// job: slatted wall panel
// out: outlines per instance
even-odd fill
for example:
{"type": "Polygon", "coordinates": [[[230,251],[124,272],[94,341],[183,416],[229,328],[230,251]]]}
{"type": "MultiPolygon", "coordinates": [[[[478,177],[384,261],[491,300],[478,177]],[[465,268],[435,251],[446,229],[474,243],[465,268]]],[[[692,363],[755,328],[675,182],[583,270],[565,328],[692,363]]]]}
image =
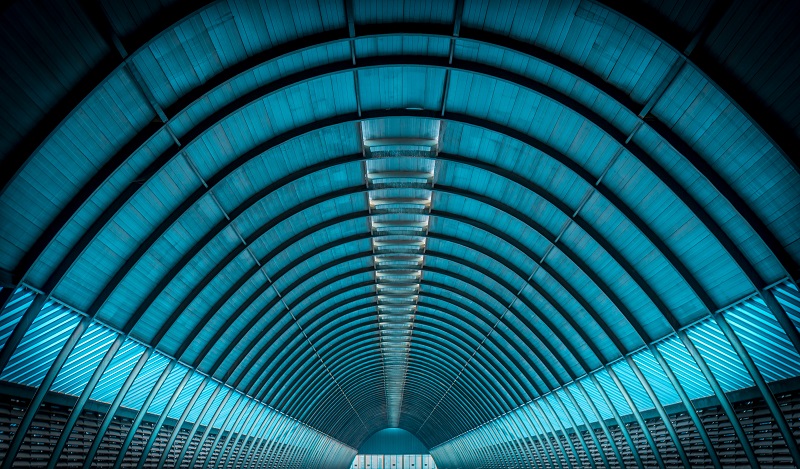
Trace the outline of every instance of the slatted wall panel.
{"type": "Polygon", "coordinates": [[[36,414],[32,424],[26,435],[15,462],[15,466],[37,468],[46,466],[52,454],[53,449],[60,435],[60,432],[69,416],[70,408],[64,406],[44,403],[36,414]]]}
{"type": "MultiPolygon", "coordinates": [[[[211,446],[216,436],[216,432],[211,431],[200,449],[200,452],[195,465],[202,466],[208,457],[211,450],[211,446]]],[[[188,469],[192,458],[194,457],[194,453],[190,454],[187,454],[181,466],[182,469],[188,469]]]]}
{"type": "Polygon", "coordinates": [[[787,392],[776,395],[776,398],[785,416],[790,428],[792,429],[794,437],[798,445],[800,445],[800,392],[787,392]]]}
{"type": "Polygon", "coordinates": [[[703,409],[698,409],[697,413],[711,440],[720,459],[720,463],[724,466],[733,466],[746,467],[748,464],[745,454],[734,432],[730,422],[720,406],[703,409]]]}
{"type": "Polygon", "coordinates": [[[747,435],[759,461],[764,467],[787,468],[794,467],[786,443],[783,438],[763,399],[757,399],[750,401],[745,401],[734,404],[734,409],[740,422],[747,435]]]}
{"type": "Polygon", "coordinates": [[[710,456],[690,416],[684,412],[676,414],[671,414],[670,419],[688,458],[693,467],[712,467],[710,456]]]}
{"type": "MultiPolygon", "coordinates": [[[[733,404],[736,414],[763,466],[774,468],[792,468],[788,449],[763,400],[751,399],[733,404]]],[[[230,437],[222,451],[219,443],[213,450],[209,447],[217,435],[212,431],[201,447],[196,466],[202,466],[211,450],[211,463],[221,467],[230,453],[230,459],[225,467],[233,468],[238,455],[244,456],[255,444],[255,449],[247,461],[239,460],[239,468],[272,467],[286,468],[297,464],[303,459],[293,452],[296,447],[273,442],[262,459],[263,440],[249,437],[236,442],[236,434],[230,437]]],[[[68,406],[45,403],[37,414],[20,452],[15,467],[45,467],[70,411],[68,406]]],[[[747,460],[728,419],[719,406],[697,410],[724,466],[747,466],[747,460]]],[[[57,468],[80,468],[104,417],[102,412],[85,411],[78,419],[57,468]]],[[[542,445],[537,438],[507,443],[515,448],[527,448],[530,464],[540,466],[544,457],[544,465],[550,466],[546,453],[559,465],[567,465],[560,447],[564,448],[571,464],[578,464],[565,436],[559,430],[557,439],[549,433],[549,444],[542,445]]],[[[690,417],[684,411],[669,416],[693,467],[711,467],[710,457],[690,417]]],[[[113,467],[120,447],[130,429],[131,419],[117,417],[112,420],[91,467],[101,469],[113,467]]],[[[3,395],[0,399],[0,457],[4,454],[27,405],[26,399],[3,395]]],[[[645,420],[667,467],[679,467],[681,463],[665,427],[658,418],[645,420]]],[[[786,392],[775,395],[796,438],[800,441],[800,392],[786,392]]],[[[136,466],[153,428],[153,422],[144,420],[137,431],[123,462],[123,467],[136,466]]],[[[656,467],[655,459],[644,435],[636,422],[627,422],[626,426],[646,467],[656,467]]],[[[581,434],[591,453],[586,455],[577,433],[570,432],[569,437],[583,466],[589,466],[589,456],[599,466],[604,463],[585,428],[581,434]]],[[[163,425],[143,466],[155,469],[173,429],[170,425],[163,425]]],[[[609,429],[626,465],[635,465],[631,452],[617,425],[610,425],[609,429]]],[[[182,428],[167,458],[165,467],[173,467],[189,435],[189,428],[182,428]]],[[[612,467],[620,467],[603,431],[596,425],[593,430],[612,467]]],[[[187,469],[198,446],[202,430],[194,434],[181,466],[187,469]]],[[[494,455],[495,463],[504,464],[501,459],[507,450],[502,445],[484,449],[494,455]]]]}
{"type": "Polygon", "coordinates": [[[29,400],[8,396],[1,396],[0,401],[0,460],[4,459],[11,441],[28,405],[29,400]]]}
{"type": "MultiPolygon", "coordinates": [[[[581,443],[581,436],[573,432],[570,432],[569,435],[571,441],[577,452],[583,467],[589,467],[589,461],[590,455],[587,455],[581,443]]],[[[593,446],[592,442],[589,438],[588,434],[583,434],[583,436],[590,451],[592,450],[593,446]]]]}
{"type": "Polygon", "coordinates": [[[153,423],[143,421],[139,426],[129,447],[123,459],[123,465],[131,465],[136,466],[138,463],[144,448],[153,431],[154,427],[153,423]]]}
{"type": "Polygon", "coordinates": [[[635,461],[632,451],[619,427],[615,425],[613,426],[609,426],[609,430],[619,450],[625,466],[635,466],[635,461]]]}
{"type": "MultiPolygon", "coordinates": [[[[595,435],[600,444],[600,446],[607,457],[610,468],[618,468],[622,467],[619,460],[615,456],[614,452],[605,433],[600,427],[594,429],[595,435]]],[[[621,453],[621,446],[625,444],[624,441],[615,442],[621,453]]]]}
{"type": "Polygon", "coordinates": [[[131,426],[131,419],[118,417],[114,417],[111,422],[99,447],[92,465],[93,468],[104,469],[112,468],[119,453],[119,450],[131,426]]]}
{"type": "Polygon", "coordinates": [[[60,456],[57,467],[60,468],[81,468],[89,450],[99,429],[105,414],[91,411],[84,411],[78,418],[67,442],[60,456]]]}
{"type": "Polygon", "coordinates": [[[626,423],[626,427],[635,445],[642,462],[647,467],[656,467],[657,463],[654,455],[640,426],[635,422],[626,423]]]}
{"type": "Polygon", "coordinates": [[[159,432],[145,461],[144,468],[151,469],[157,469],[159,461],[174,428],[170,426],[163,425],[159,432]]]}
{"type": "MultiPolygon", "coordinates": [[[[188,468],[189,464],[197,451],[200,440],[203,434],[203,431],[198,431],[193,434],[190,442],[188,442],[188,447],[185,454],[184,459],[181,463],[180,468],[188,468]]],[[[171,453],[165,465],[171,465],[171,467],[175,467],[175,461],[171,453]]],[[[179,451],[183,451],[183,446],[187,443],[184,440],[179,451]]],[[[184,438],[188,437],[188,429],[187,434],[184,438]]]]}

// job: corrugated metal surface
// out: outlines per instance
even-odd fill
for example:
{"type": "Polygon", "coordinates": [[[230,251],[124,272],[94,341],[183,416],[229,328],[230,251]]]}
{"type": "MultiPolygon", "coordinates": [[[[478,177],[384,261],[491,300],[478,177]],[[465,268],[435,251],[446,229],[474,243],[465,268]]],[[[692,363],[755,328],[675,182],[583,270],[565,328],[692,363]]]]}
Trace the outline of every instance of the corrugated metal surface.
{"type": "Polygon", "coordinates": [[[728,322],[733,328],[755,362],[759,370],[767,381],[776,381],[793,377],[800,375],[800,355],[794,348],[786,334],[760,297],[755,297],[737,305],[726,312],[725,317],[728,322]]]}
{"type": "Polygon", "coordinates": [[[33,300],[33,292],[25,288],[17,288],[10,297],[0,315],[0,348],[4,347],[6,342],[24,313],[33,300]]]}
{"type": "Polygon", "coordinates": [[[129,340],[124,343],[117,352],[97,384],[91,395],[91,399],[104,402],[111,402],[117,395],[128,376],[132,371],[137,361],[141,357],[145,350],[141,345],[129,340]]]}
{"type": "Polygon", "coordinates": [[[50,390],[67,394],[79,395],[96,369],[100,361],[109,349],[117,334],[109,329],[93,323],[84,333],[62,368],[50,390]]]}
{"type": "Polygon", "coordinates": [[[55,358],[79,321],[79,317],[67,307],[48,300],[23,338],[0,377],[0,379],[30,386],[38,386],[44,378],[55,358]]]}
{"type": "MultiPolygon", "coordinates": [[[[655,406],[623,356],[631,356],[663,405],[676,404],[679,396],[646,346],[655,343],[691,398],[708,397],[712,390],[674,331],[683,326],[726,393],[751,387],[751,376],[709,314],[721,310],[768,383],[800,375],[796,331],[784,331],[754,287],[769,286],[792,321],[800,327],[800,294],[786,278],[800,271],[800,174],[778,146],[789,134],[760,103],[766,103],[794,130],[792,40],[782,36],[773,51],[764,48],[795,7],[650,2],[646,5],[581,1],[517,2],[329,1],[292,3],[233,0],[202,4],[146,2],[65,3],[45,12],[29,3],[8,7],[2,18],[2,144],[11,169],[0,194],[0,269],[97,320],[80,337],[55,378],[52,390],[78,396],[118,332],[127,338],[92,392],[92,399],[112,402],[145,346],[156,349],[121,404],[139,411],[171,357],[178,362],[147,410],[179,418],[204,379],[214,380],[201,391],[186,420],[198,419],[214,388],[223,383],[237,390],[213,424],[222,425],[228,411],[251,416],[227,420],[230,429],[252,433],[266,424],[289,443],[296,433],[342,457],[384,425],[408,429],[432,447],[463,433],[460,449],[477,444],[488,458],[513,466],[510,454],[522,449],[511,420],[542,436],[584,422],[562,387],[566,385],[590,421],[587,399],[572,381],[579,379],[604,420],[612,417],[592,376],[625,419],[633,412],[605,367],[609,363],[639,411],[655,406]],[[681,52],[697,33],[697,50],[684,65],[681,52]],[[707,63],[725,65],[739,89],[707,63]],[[743,35],[734,34],[752,15],[760,19],[743,35]],[[127,49],[122,67],[110,34],[127,49]],[[323,437],[289,418],[326,432],[323,437]]],[[[36,387],[79,319],[58,302],[24,316],[33,296],[22,288],[11,295],[0,315],[1,379],[36,387]]],[[[303,464],[316,454],[309,447],[284,450],[303,464]]],[[[565,439],[550,447],[584,446],[565,439]]]]}

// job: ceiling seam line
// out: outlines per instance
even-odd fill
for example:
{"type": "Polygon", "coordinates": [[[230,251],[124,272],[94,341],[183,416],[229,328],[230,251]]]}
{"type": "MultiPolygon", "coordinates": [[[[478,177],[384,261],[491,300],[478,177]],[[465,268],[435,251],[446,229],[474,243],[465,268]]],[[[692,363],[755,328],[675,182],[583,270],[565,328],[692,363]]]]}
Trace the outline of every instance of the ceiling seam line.
{"type": "Polygon", "coordinates": [[[284,307],[289,314],[295,324],[298,328],[325,370],[331,378],[336,386],[342,394],[356,415],[359,420],[367,431],[369,430],[365,423],[349,398],[339,383],[326,364],[316,348],[295,316],[284,300],[280,293],[264,271],[260,269],[264,274],[270,283],[270,287],[275,291],[284,307]]]}
{"type": "MultiPolygon", "coordinates": [[[[482,347],[485,342],[519,298],[519,296],[525,288],[524,284],[490,330],[484,337],[467,362],[440,399],[415,433],[416,435],[423,428],[427,421],[453,386],[472,359],[482,347]]],[[[596,188],[592,185],[583,198],[583,199],[573,214],[565,223],[560,232],[549,246],[533,270],[528,279],[530,281],[546,258],[549,253],[554,249],[564,233],[574,222],[574,218],[577,217],[580,211],[588,201],[591,196],[596,192],[596,188]]],[[[600,184],[603,178],[616,161],[618,157],[622,152],[621,146],[606,165],[595,185],[600,184]]],[[[624,359],[625,351],[620,350],[624,356],[619,359],[624,359]]],[[[565,371],[572,374],[565,365],[565,371]]]]}

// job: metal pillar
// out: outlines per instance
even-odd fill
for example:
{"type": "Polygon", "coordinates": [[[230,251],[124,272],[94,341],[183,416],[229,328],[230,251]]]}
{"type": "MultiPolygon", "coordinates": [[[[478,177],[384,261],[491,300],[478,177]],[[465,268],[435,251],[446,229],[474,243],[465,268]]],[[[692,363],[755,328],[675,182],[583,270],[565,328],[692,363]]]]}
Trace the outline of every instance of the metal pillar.
{"type": "Polygon", "coordinates": [[[651,344],[649,348],[676,391],[694,424],[696,429],[708,452],[715,469],[721,469],[719,458],[703,424],[696,412],[696,409],[668,363],[656,346],[651,344]]]}
{"type": "MultiPolygon", "coordinates": [[[[143,450],[136,469],[142,469],[152,447],[159,434],[165,420],[172,407],[178,398],[183,389],[188,382],[192,374],[191,370],[187,370],[178,386],[172,394],[154,427],[143,450]]],[[[163,450],[167,451],[168,447],[163,450]]]]}
{"type": "MultiPolygon", "coordinates": [[[[642,461],[637,448],[613,403],[607,394],[599,381],[594,374],[588,374],[591,380],[603,400],[606,404],[614,419],[617,423],[619,429],[628,444],[635,462],[640,469],[644,468],[642,461]]],[[[591,400],[587,393],[585,395],[587,402],[591,403],[591,400]]]]}
{"type": "MultiPolygon", "coordinates": [[[[177,422],[165,446],[165,448],[161,456],[157,468],[163,468],[171,448],[175,441],[192,408],[210,381],[210,380],[207,376],[198,387],[177,422]]],[[[191,440],[192,435],[190,431],[189,438],[185,443],[183,448],[188,447],[191,440]]],[[[168,413],[165,408],[164,415],[168,413]]],[[[176,391],[175,396],[179,393],[176,391]]],[[[191,375],[190,371],[187,375],[191,375]]]]}
{"type": "Polygon", "coordinates": [[[691,466],[687,457],[684,449],[668,415],[660,401],[649,383],[634,360],[633,360],[630,355],[625,357],[630,367],[650,398],[665,427],[666,428],[682,462],[685,467],[691,466]]]}
{"type": "Polygon", "coordinates": [[[621,393],[623,397],[629,406],[647,441],[652,450],[657,463],[661,468],[665,467],[657,446],[650,432],[635,403],[616,374],[611,366],[606,366],[605,368],[611,378],[621,393]]]}
{"type": "MultiPolygon", "coordinates": [[[[570,400],[584,424],[598,452],[605,467],[609,469],[609,463],[606,455],[601,446],[597,437],[583,411],[571,395],[567,386],[562,387],[565,394],[570,400]]],[[[554,391],[554,396],[564,410],[575,430],[580,436],[578,427],[572,417],[569,413],[567,408],[560,396],[554,391]]],[[[593,461],[593,459],[588,449],[588,445],[584,444],[584,449],[586,452],[587,458],[593,461]]]]}
{"type": "MultiPolygon", "coordinates": [[[[594,404],[584,388],[580,381],[576,380],[575,385],[583,396],[583,399],[597,418],[597,422],[605,434],[608,444],[619,462],[620,467],[626,467],[624,462],[622,460],[622,453],[620,453],[613,436],[607,426],[603,416],[594,404]]],[[[577,401],[568,388],[564,388],[565,393],[566,392],[576,409],[583,413],[577,401]]],[[[582,419],[587,422],[587,426],[589,425],[587,419],[582,419]]],[[[606,454],[601,448],[601,453],[606,454]]],[[[600,448],[599,443],[597,448],[600,448]]]]}
{"type": "Polygon", "coordinates": [[[103,357],[84,388],[77,402],[73,407],[56,444],[47,465],[47,469],[55,469],[56,465],[77,421],[96,386],[108,366],[117,352],[124,342],[125,337],[121,335],[117,335],[110,347],[103,357]]]}
{"type": "MultiPolygon", "coordinates": [[[[246,407],[249,403],[248,399],[244,394],[239,394],[239,398],[231,410],[225,418],[209,448],[209,453],[205,459],[202,468],[206,469],[213,455],[214,450],[221,439],[226,427],[236,413],[246,407]]],[[[194,462],[197,458],[199,453],[196,453],[192,460],[189,467],[196,467],[194,462]]],[[[213,421],[207,430],[207,435],[213,423],[213,421]]],[[[231,390],[230,394],[235,394],[235,392],[231,390]]],[[[220,458],[222,455],[222,449],[220,452],[220,458]]]]}
{"type": "Polygon", "coordinates": [[[231,448],[226,457],[224,462],[221,467],[223,468],[227,467],[235,450],[241,441],[242,449],[249,436],[248,432],[252,429],[250,428],[258,422],[259,422],[262,416],[267,409],[266,406],[257,403],[256,408],[261,407],[258,413],[252,412],[248,418],[242,426],[241,430],[236,435],[231,445],[231,448]]]}
{"type": "Polygon", "coordinates": [[[800,452],[793,434],[779,405],[772,392],[749,353],[745,348],[732,328],[722,314],[717,314],[715,317],[717,323],[739,357],[755,383],[765,401],[794,461],[795,465],[800,466],[800,452]]]}
{"type": "MultiPolygon", "coordinates": [[[[150,405],[161,387],[174,367],[176,362],[171,360],[164,369],[148,395],[133,421],[124,441],[120,448],[120,451],[114,464],[113,469],[120,469],[122,463],[128,448],[140,424],[147,412],[147,409],[150,405]]],[[[92,463],[88,458],[84,465],[92,463]]]]}
{"type": "Polygon", "coordinates": [[[83,469],[90,469],[91,464],[109,426],[127,393],[147,361],[153,352],[153,350],[148,348],[142,354],[121,387],[117,395],[106,413],[84,461],[83,469]]]}
{"type": "MultiPolygon", "coordinates": [[[[536,399],[531,403],[543,418],[543,421],[547,423],[547,426],[541,425],[545,432],[545,436],[549,442],[549,437],[547,437],[548,430],[552,435],[565,460],[565,462],[570,469],[574,468],[573,467],[566,449],[558,436],[554,428],[544,412],[538,404],[536,399]]],[[[553,453],[555,457],[558,458],[557,454],[553,453]]],[[[536,418],[535,414],[531,414],[535,416],[536,418]]]]}
{"type": "MultiPolygon", "coordinates": [[[[576,463],[578,467],[583,467],[583,464],[580,459],[577,449],[568,434],[553,406],[548,401],[544,395],[540,400],[541,402],[541,406],[549,409],[558,427],[568,444],[576,458],[576,463]]],[[[591,468],[596,469],[594,462],[589,456],[588,448],[586,447],[585,443],[578,433],[578,437],[581,441],[586,452],[587,457],[590,461],[591,468]]],[[[571,417],[568,417],[576,432],[577,432],[577,427],[571,417]]]]}
{"type": "Polygon", "coordinates": [[[89,317],[84,316],[76,326],[50,367],[41,384],[37,389],[24,415],[17,428],[1,466],[2,469],[11,469],[13,463],[24,440],[26,434],[48,391],[55,380],[72,351],[92,321],[89,317]]]}
{"type": "Polygon", "coordinates": [[[753,449],[736,415],[730,402],[702,356],[684,330],[677,331],[678,336],[708,382],[730,422],[735,433],[743,449],[751,467],[758,469],[760,465],[756,457],[753,449]]]}
{"type": "MultiPolygon", "coordinates": [[[[216,468],[225,454],[224,453],[228,442],[242,418],[249,414],[256,406],[255,401],[249,399],[245,396],[242,397],[242,402],[244,402],[244,406],[240,409],[236,418],[233,422],[231,429],[225,437],[222,437],[225,427],[222,427],[213,444],[212,451],[214,447],[216,447],[220,440],[222,441],[219,452],[219,455],[215,461],[214,468],[216,468]]],[[[206,469],[210,461],[208,457],[203,466],[203,469],[206,469]]]]}
{"type": "MultiPolygon", "coordinates": [[[[195,467],[198,458],[208,436],[212,430],[214,424],[230,398],[236,394],[232,389],[229,389],[222,401],[212,416],[202,435],[198,441],[198,445],[190,461],[189,466],[191,468],[195,467]]],[[[176,468],[178,468],[182,462],[184,455],[177,461],[176,468]]],[[[219,389],[224,388],[221,385],[219,389]]],[[[202,421],[201,417],[198,421],[202,421]]]]}
{"type": "MultiPolygon", "coordinates": [[[[174,467],[178,469],[181,465],[191,443],[200,425],[206,414],[210,409],[219,392],[224,388],[220,383],[214,390],[198,416],[189,432],[186,443],[184,445],[177,459],[174,467]]],[[[202,437],[198,443],[198,447],[196,448],[196,452],[200,450],[200,444],[202,444],[202,437]]],[[[159,465],[159,469],[163,469],[163,464],[159,465]]],[[[209,428],[211,423],[210,421],[209,428]]]]}

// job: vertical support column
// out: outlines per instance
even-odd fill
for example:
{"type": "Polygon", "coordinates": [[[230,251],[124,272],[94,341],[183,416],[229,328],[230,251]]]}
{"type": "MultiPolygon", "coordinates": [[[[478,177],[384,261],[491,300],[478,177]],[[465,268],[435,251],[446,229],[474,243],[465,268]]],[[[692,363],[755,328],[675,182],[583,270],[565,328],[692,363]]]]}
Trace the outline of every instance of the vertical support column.
{"type": "MultiPolygon", "coordinates": [[[[607,440],[619,463],[621,468],[625,468],[626,466],[612,435],[606,424],[602,415],[594,404],[580,381],[576,380],[575,384],[597,419],[599,425],[606,436],[607,440]]],[[[577,401],[567,387],[565,391],[576,408],[581,409],[577,401]]]]}
{"type": "Polygon", "coordinates": [[[539,457],[539,463],[544,467],[544,460],[535,445],[532,441],[531,436],[526,434],[524,425],[519,414],[523,411],[521,408],[511,412],[508,417],[513,421],[515,430],[515,436],[525,444],[526,451],[529,455],[527,459],[535,465],[537,464],[536,458],[539,457]]]}
{"type": "Polygon", "coordinates": [[[143,353],[138,360],[131,372],[123,383],[117,395],[105,415],[84,461],[83,469],[89,469],[92,462],[108,428],[127,393],[147,361],[153,352],[149,347],[143,353]]]}
{"type": "MultiPolygon", "coordinates": [[[[545,395],[540,400],[542,404],[542,407],[549,409],[558,427],[572,451],[576,459],[576,463],[578,467],[583,467],[579,454],[575,446],[557,414],[545,395]]],[[[587,456],[593,469],[597,468],[594,463],[588,455],[589,455],[588,449],[579,434],[578,436],[585,449],[587,456]]],[[[571,423],[577,432],[577,428],[573,421],[569,418],[571,423]]]]}
{"type": "MultiPolygon", "coordinates": [[[[594,374],[588,374],[598,392],[612,414],[623,436],[628,444],[635,461],[640,469],[644,467],[639,454],[638,450],[629,433],[615,406],[594,374]]],[[[591,402],[590,397],[586,395],[587,402],[591,402]]]]}
{"type": "MultiPolygon", "coordinates": [[[[241,396],[225,419],[220,427],[218,432],[209,448],[209,453],[203,464],[202,469],[207,469],[208,466],[213,455],[214,450],[221,439],[226,427],[233,417],[235,415],[237,415],[237,411],[243,410],[243,403],[245,408],[247,405],[247,397],[242,394],[241,396]]],[[[194,461],[196,461],[198,454],[196,453],[192,460],[189,467],[195,467],[194,461]]],[[[212,420],[206,433],[207,433],[213,424],[212,420]]],[[[232,389],[229,394],[235,394],[232,389]]],[[[222,455],[222,451],[220,451],[220,458],[222,455]]]]}
{"type": "Polygon", "coordinates": [[[77,325],[70,335],[48,370],[41,384],[37,389],[22,418],[13,437],[1,466],[4,469],[11,469],[13,463],[16,458],[29,428],[45,397],[69,356],[76,345],[92,321],[89,317],[84,316],[77,325]]]}
{"type": "Polygon", "coordinates": [[[158,419],[140,457],[137,467],[137,469],[142,469],[152,447],[152,446],[157,438],[163,424],[166,419],[169,412],[192,375],[192,372],[187,370],[181,381],[176,389],[172,394],[165,407],[158,419]]]}
{"type": "Polygon", "coordinates": [[[753,449],[736,415],[730,402],[705,361],[685,331],[680,330],[676,333],[706,379],[729,420],[736,435],[743,449],[751,467],[758,469],[760,465],[756,457],[753,449]]]}
{"type": "MultiPolygon", "coordinates": [[[[145,415],[147,414],[147,410],[150,405],[163,384],[174,367],[176,362],[171,360],[164,369],[148,395],[133,421],[124,441],[120,448],[120,451],[115,462],[113,469],[120,469],[122,463],[125,455],[136,432],[145,415]]],[[[88,458],[85,463],[85,467],[92,462],[88,458]]]]}
{"type": "Polygon", "coordinates": [[[47,465],[47,469],[55,469],[62,452],[71,434],[73,428],[101,377],[117,352],[124,342],[125,338],[122,334],[117,336],[96,368],[71,411],[58,439],[47,465]]]}
{"type": "MultiPolygon", "coordinates": [[[[231,427],[231,429],[225,437],[220,439],[223,433],[224,426],[215,442],[215,444],[221,439],[222,441],[219,452],[219,456],[214,464],[214,468],[218,468],[222,458],[227,455],[224,454],[228,444],[234,433],[236,428],[243,418],[249,418],[250,414],[254,411],[257,406],[254,400],[250,400],[245,396],[243,396],[242,401],[247,401],[231,427]]],[[[208,458],[204,465],[204,469],[208,466],[209,461],[208,458]]]]}
{"type": "MultiPolygon", "coordinates": [[[[271,412],[272,415],[267,415],[264,421],[254,434],[253,437],[254,439],[247,452],[242,460],[243,465],[247,465],[247,461],[249,460],[256,450],[256,448],[260,448],[265,444],[266,440],[265,436],[271,425],[277,417],[278,413],[276,412],[271,412]]],[[[234,467],[239,467],[239,458],[238,456],[234,463],[234,467]]]]}
{"type": "Polygon", "coordinates": [[[542,431],[540,435],[537,425],[541,428],[541,424],[533,414],[534,411],[532,407],[526,412],[526,416],[534,429],[534,436],[538,441],[551,467],[557,467],[553,458],[553,457],[557,457],[555,450],[547,436],[546,430],[542,426],[542,431]],[[548,445],[550,448],[550,453],[548,450],[548,445]],[[551,456],[552,451],[552,458],[551,456]]]}
{"type": "MultiPolygon", "coordinates": [[[[565,462],[569,468],[574,468],[570,460],[569,461],[569,456],[559,437],[544,411],[542,409],[538,404],[536,400],[533,400],[531,403],[539,413],[547,424],[547,426],[541,425],[545,432],[545,436],[549,442],[549,437],[546,436],[548,431],[552,434],[555,441],[562,454],[565,459],[565,462]]],[[[557,453],[553,454],[557,459],[558,457],[557,453]]],[[[535,414],[533,414],[535,418],[535,414]]]]}
{"type": "Polygon", "coordinates": [[[250,427],[260,420],[267,408],[267,407],[256,402],[256,407],[262,407],[258,413],[251,413],[251,415],[248,419],[242,426],[241,430],[234,439],[230,450],[227,455],[225,461],[221,467],[226,468],[238,444],[241,442],[243,448],[243,446],[249,437],[248,432],[250,427]]]}
{"type": "Polygon", "coordinates": [[[651,344],[649,348],[683,403],[686,410],[693,422],[708,452],[713,465],[717,469],[721,469],[719,458],[703,424],[699,417],[693,404],[668,363],[656,346],[651,344]]]}
{"type": "MultiPolygon", "coordinates": [[[[189,465],[190,468],[194,468],[201,451],[205,444],[205,442],[213,428],[214,424],[230,398],[236,394],[231,388],[225,396],[219,406],[215,411],[210,420],[206,428],[198,441],[198,446],[191,459],[189,465]]],[[[176,466],[176,468],[180,466],[183,458],[180,458],[176,466]]],[[[202,418],[197,420],[202,421],[202,418]]],[[[220,386],[221,389],[224,386],[220,386]]]]}
{"type": "Polygon", "coordinates": [[[272,449],[277,442],[275,435],[282,433],[285,427],[291,419],[285,418],[279,420],[276,426],[274,426],[266,436],[267,444],[262,447],[259,451],[256,467],[261,467],[265,465],[265,461],[267,460],[272,449]]]}
{"type": "Polygon", "coordinates": [[[800,466],[800,451],[798,448],[797,443],[782,411],[772,392],[749,353],[745,348],[732,328],[722,314],[716,314],[715,320],[743,363],[763,397],[784,440],[796,465],[800,466]]]}
{"type": "Polygon", "coordinates": [[[661,468],[665,467],[657,446],[650,432],[635,403],[618,377],[611,366],[606,366],[605,368],[611,378],[621,393],[630,408],[644,435],[653,453],[657,463],[661,468]]]}
{"type": "MultiPolygon", "coordinates": [[[[583,421],[589,435],[598,452],[605,467],[608,468],[609,464],[606,456],[584,413],[574,400],[569,391],[567,386],[563,386],[564,393],[568,396],[582,421],[583,421]]],[[[586,456],[593,468],[596,466],[584,438],[580,434],[578,426],[561,398],[556,391],[552,393],[564,411],[568,418],[576,433],[581,439],[586,456]]]]}
{"type": "MultiPolygon", "coordinates": [[[[184,445],[176,461],[175,468],[176,469],[180,468],[189,447],[202,421],[207,413],[210,409],[219,392],[223,389],[223,385],[219,383],[214,390],[198,416],[189,432],[186,443],[184,445]]],[[[202,446],[198,446],[195,451],[199,451],[202,446]]],[[[199,445],[202,444],[202,437],[199,441],[199,445]]],[[[159,465],[159,469],[163,469],[163,465],[159,465]]],[[[221,412],[221,405],[219,409],[221,412]]]]}
{"type": "Polygon", "coordinates": [[[649,383],[634,360],[629,355],[625,357],[630,367],[650,398],[654,405],[657,412],[662,420],[664,425],[667,430],[672,441],[684,466],[689,468],[691,465],[687,457],[684,449],[668,415],[660,401],[649,383]]]}
{"type": "MultiPolygon", "coordinates": [[[[203,391],[208,384],[210,380],[207,376],[198,387],[177,422],[168,440],[164,450],[161,456],[157,468],[163,468],[169,453],[182,427],[192,408],[203,391]]],[[[187,439],[187,440],[184,446],[188,446],[191,440],[187,439]]],[[[163,415],[165,417],[168,412],[165,408],[163,415]]],[[[175,394],[176,398],[179,393],[177,390],[175,394]]],[[[188,372],[187,376],[191,375],[192,372],[188,372]]],[[[192,436],[190,432],[189,439],[192,436]]]]}

